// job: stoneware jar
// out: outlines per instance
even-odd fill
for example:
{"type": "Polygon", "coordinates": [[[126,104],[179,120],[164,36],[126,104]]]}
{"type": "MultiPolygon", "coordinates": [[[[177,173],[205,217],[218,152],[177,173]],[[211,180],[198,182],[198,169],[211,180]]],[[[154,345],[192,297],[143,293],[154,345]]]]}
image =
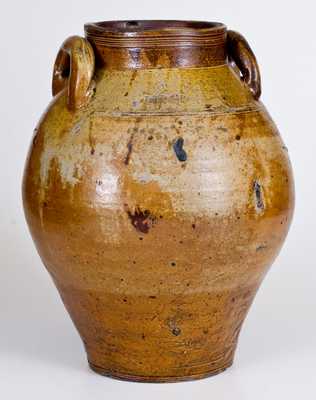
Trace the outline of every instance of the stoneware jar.
{"type": "Polygon", "coordinates": [[[158,382],[194,379],[220,373],[232,364],[240,329],[262,279],[278,253],[288,231],[294,206],[293,179],[287,151],[273,122],[259,99],[261,91],[259,68],[254,55],[244,37],[219,23],[186,21],[112,21],[85,25],[85,38],[74,36],[67,39],[58,52],[53,73],[53,99],[37,126],[26,164],[23,186],[23,197],[26,218],[40,257],[48,270],[83,341],[91,368],[98,373],[129,380],[158,382]]]}

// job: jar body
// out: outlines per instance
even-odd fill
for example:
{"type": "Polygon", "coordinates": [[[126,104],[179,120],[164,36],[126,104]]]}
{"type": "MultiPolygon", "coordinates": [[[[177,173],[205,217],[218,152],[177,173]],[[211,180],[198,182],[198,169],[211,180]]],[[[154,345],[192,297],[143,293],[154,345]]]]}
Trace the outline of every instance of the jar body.
{"type": "Polygon", "coordinates": [[[91,367],[101,373],[134,380],[169,381],[200,377],[220,372],[231,365],[241,325],[260,283],[283,243],[292,217],[294,199],[292,173],[286,149],[275,126],[261,103],[254,100],[249,90],[229,65],[211,67],[146,69],[120,71],[101,69],[96,72],[94,94],[87,105],[74,113],[67,109],[67,94],[65,90],[56,96],[38,126],[30,151],[24,175],[23,194],[26,217],[40,256],[51,275],[85,345],[91,367]]]}

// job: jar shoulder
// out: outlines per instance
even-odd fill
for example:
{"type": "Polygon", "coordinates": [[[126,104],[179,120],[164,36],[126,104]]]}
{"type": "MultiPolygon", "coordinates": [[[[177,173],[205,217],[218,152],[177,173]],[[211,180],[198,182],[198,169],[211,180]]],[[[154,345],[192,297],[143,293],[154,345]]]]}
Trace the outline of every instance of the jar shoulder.
{"type": "Polygon", "coordinates": [[[40,190],[49,191],[52,181],[59,185],[61,190],[74,190],[86,204],[98,203],[109,206],[123,207],[125,194],[129,193],[134,207],[139,207],[138,203],[143,202],[143,207],[152,207],[155,202],[157,210],[168,206],[171,210],[191,210],[202,214],[211,211],[217,213],[229,213],[235,209],[247,207],[255,189],[259,187],[267,202],[274,210],[287,208],[292,206],[294,190],[291,167],[286,148],[281,139],[276,127],[262,106],[258,111],[213,114],[205,113],[156,115],[146,114],[110,115],[101,111],[83,112],[77,117],[73,116],[65,124],[55,125],[46,120],[40,125],[31,150],[27,171],[40,190]],[[159,196],[166,197],[172,200],[160,203],[159,196]]]}
{"type": "Polygon", "coordinates": [[[202,112],[214,113],[231,112],[242,110],[252,110],[258,108],[248,88],[233,69],[227,65],[203,68],[172,68],[117,71],[106,70],[96,71],[96,90],[94,100],[95,108],[104,112],[143,113],[202,112]]]}

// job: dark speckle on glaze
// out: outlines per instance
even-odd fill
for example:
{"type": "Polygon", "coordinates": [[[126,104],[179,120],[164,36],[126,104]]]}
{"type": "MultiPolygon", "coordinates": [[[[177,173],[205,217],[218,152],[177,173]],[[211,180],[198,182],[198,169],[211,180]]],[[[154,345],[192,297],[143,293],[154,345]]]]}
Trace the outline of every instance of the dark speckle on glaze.
{"type": "Polygon", "coordinates": [[[176,327],[172,329],[172,334],[175,336],[179,336],[181,333],[181,329],[177,327],[176,327]]]}

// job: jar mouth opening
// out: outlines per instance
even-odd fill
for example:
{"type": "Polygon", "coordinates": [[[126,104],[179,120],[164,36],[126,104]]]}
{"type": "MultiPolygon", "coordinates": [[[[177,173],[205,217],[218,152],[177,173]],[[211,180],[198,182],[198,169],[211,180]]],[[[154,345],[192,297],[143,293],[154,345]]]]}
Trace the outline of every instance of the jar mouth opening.
{"type": "Polygon", "coordinates": [[[178,20],[123,20],[119,21],[105,21],[85,24],[84,28],[87,35],[118,36],[122,37],[157,36],[180,36],[184,35],[193,36],[217,34],[226,30],[226,28],[224,24],[217,22],[198,21],[178,20]]]}

